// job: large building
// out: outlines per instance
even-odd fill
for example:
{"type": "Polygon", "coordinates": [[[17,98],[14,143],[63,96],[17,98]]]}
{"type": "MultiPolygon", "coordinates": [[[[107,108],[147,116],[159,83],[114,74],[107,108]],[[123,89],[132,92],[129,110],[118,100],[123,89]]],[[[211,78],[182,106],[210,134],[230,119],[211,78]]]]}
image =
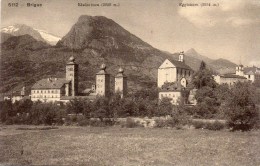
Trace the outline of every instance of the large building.
{"type": "Polygon", "coordinates": [[[187,88],[191,82],[192,74],[195,72],[186,64],[185,63],[184,58],[184,54],[182,51],[179,55],[179,60],[177,61],[171,61],[167,59],[161,65],[158,70],[158,86],[160,89],[159,94],[159,98],[160,100],[165,97],[170,98],[172,103],[172,104],[176,105],[182,96],[182,95],[181,91],[187,88]]]}
{"type": "Polygon", "coordinates": [[[253,82],[260,81],[260,69],[256,67],[245,67],[242,65],[240,65],[236,67],[236,71],[233,73],[222,74],[216,75],[214,77],[215,81],[219,84],[225,84],[232,85],[237,82],[242,82],[249,81],[253,82]]]}
{"type": "Polygon", "coordinates": [[[72,56],[66,66],[66,78],[48,78],[42,79],[37,82],[32,86],[31,91],[31,100],[34,101],[53,102],[57,101],[61,101],[62,97],[65,96],[76,96],[78,93],[78,66],[75,62],[75,58],[73,57],[72,56]]]}
{"type": "Polygon", "coordinates": [[[124,73],[124,70],[120,67],[118,72],[116,76],[115,77],[115,93],[120,93],[121,97],[124,97],[127,93],[127,78],[124,73]]]}
{"type": "Polygon", "coordinates": [[[184,54],[182,51],[179,56],[179,60],[177,61],[170,60],[166,59],[159,68],[158,71],[158,78],[157,83],[159,88],[166,82],[177,82],[181,80],[182,80],[183,83],[184,81],[187,87],[188,82],[189,83],[190,83],[193,72],[193,70],[186,64],[185,63],[184,58],[184,54]]]}

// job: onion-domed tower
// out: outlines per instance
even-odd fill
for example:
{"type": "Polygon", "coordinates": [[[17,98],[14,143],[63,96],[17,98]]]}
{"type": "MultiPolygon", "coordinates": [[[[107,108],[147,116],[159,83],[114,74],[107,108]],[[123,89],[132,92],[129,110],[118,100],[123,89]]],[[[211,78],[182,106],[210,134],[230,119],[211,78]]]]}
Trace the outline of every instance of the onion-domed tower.
{"type": "Polygon", "coordinates": [[[72,57],[70,57],[69,61],[66,66],[66,80],[70,80],[71,82],[71,89],[68,91],[71,92],[67,95],[71,96],[69,95],[73,96],[77,96],[78,94],[78,64],[75,63],[75,59],[72,55],[72,57]]]}
{"type": "Polygon", "coordinates": [[[115,77],[115,93],[120,93],[121,97],[125,96],[127,93],[127,78],[124,74],[124,72],[123,68],[120,67],[118,71],[118,73],[115,77]]]}
{"type": "Polygon", "coordinates": [[[109,97],[110,93],[110,73],[109,75],[106,71],[106,66],[107,65],[103,64],[100,66],[100,70],[96,75],[96,93],[98,96],[102,96],[109,97]]]}

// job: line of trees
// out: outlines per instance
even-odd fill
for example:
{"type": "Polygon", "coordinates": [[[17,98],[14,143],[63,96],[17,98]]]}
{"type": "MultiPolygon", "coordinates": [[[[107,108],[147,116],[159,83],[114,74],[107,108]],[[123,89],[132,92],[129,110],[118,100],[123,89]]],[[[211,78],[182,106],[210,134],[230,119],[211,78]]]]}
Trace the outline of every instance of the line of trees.
{"type": "Polygon", "coordinates": [[[199,71],[194,74],[192,80],[193,85],[198,89],[195,97],[197,101],[197,104],[194,109],[193,117],[204,118],[219,118],[227,120],[227,125],[233,130],[249,130],[260,124],[259,123],[259,109],[256,105],[259,101],[259,94],[256,93],[256,86],[249,82],[237,82],[230,86],[226,85],[228,84],[219,85],[215,82],[213,76],[213,72],[206,68],[206,64],[202,61],[199,71]]]}

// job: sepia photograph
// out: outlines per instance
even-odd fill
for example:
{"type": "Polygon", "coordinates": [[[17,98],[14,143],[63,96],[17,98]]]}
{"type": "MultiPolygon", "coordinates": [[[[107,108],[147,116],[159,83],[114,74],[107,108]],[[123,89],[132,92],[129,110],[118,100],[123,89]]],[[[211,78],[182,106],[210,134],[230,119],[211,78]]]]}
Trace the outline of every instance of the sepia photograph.
{"type": "Polygon", "coordinates": [[[260,0],[1,0],[0,85],[0,166],[23,165],[46,165],[57,166],[61,165],[112,166],[225,166],[260,166],[260,0]]]}

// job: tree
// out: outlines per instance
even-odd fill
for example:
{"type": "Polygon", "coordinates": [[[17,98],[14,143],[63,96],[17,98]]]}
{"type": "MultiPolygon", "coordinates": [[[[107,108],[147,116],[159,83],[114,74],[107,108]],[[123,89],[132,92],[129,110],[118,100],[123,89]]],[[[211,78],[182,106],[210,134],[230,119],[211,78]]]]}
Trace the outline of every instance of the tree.
{"type": "Polygon", "coordinates": [[[11,100],[5,100],[1,102],[0,103],[0,118],[2,122],[5,122],[10,116],[14,116],[17,114],[13,112],[13,106],[11,100]]]}
{"type": "Polygon", "coordinates": [[[213,72],[206,68],[206,66],[205,62],[202,61],[201,64],[200,69],[193,75],[192,79],[192,83],[195,87],[195,88],[199,89],[205,86],[212,87],[210,88],[214,88],[218,85],[217,84],[214,79],[213,74],[213,72]]]}
{"type": "Polygon", "coordinates": [[[56,105],[52,103],[34,103],[31,109],[31,111],[29,115],[29,119],[32,121],[30,123],[35,125],[44,124],[50,125],[56,122],[55,120],[59,111],[59,107],[56,105]]]}
{"type": "Polygon", "coordinates": [[[99,97],[94,101],[93,105],[93,109],[94,109],[92,113],[92,116],[96,118],[99,118],[103,123],[104,118],[113,118],[113,113],[109,108],[109,99],[105,97],[99,97]]]}
{"type": "Polygon", "coordinates": [[[200,68],[199,68],[201,71],[206,69],[206,64],[203,60],[200,65],[200,68]]]}
{"type": "Polygon", "coordinates": [[[84,109],[84,105],[82,100],[80,99],[75,98],[75,99],[69,101],[68,105],[67,106],[67,113],[75,113],[76,115],[80,113],[83,113],[84,109]]]}
{"type": "Polygon", "coordinates": [[[255,93],[255,89],[250,83],[246,82],[244,83],[239,82],[235,83],[231,89],[231,94],[229,98],[227,98],[226,107],[226,115],[228,126],[233,130],[239,130],[246,131],[252,129],[257,123],[259,119],[259,113],[257,108],[255,104],[256,103],[255,98],[256,100],[255,93]]]}
{"type": "Polygon", "coordinates": [[[159,116],[164,116],[171,115],[173,110],[173,106],[171,102],[171,99],[165,97],[164,99],[163,97],[158,106],[158,107],[156,115],[159,116]]]}

